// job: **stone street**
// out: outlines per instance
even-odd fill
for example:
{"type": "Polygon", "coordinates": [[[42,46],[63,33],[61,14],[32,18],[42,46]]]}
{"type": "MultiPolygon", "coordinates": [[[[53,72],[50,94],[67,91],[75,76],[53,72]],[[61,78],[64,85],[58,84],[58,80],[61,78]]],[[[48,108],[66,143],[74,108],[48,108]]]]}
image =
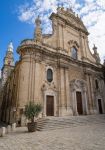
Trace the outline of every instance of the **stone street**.
{"type": "Polygon", "coordinates": [[[39,131],[32,133],[28,133],[26,128],[25,127],[17,128],[15,132],[7,135],[4,136],[6,137],[0,137],[0,150],[105,150],[105,124],[103,123],[99,124],[96,124],[86,125],[74,127],[67,128],[54,130],[48,131],[39,131]]]}

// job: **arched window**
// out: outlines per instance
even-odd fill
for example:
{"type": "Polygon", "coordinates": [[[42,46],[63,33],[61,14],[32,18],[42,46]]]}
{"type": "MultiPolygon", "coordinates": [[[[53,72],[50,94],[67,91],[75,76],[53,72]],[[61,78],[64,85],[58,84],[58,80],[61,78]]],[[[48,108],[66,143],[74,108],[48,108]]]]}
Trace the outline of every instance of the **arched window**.
{"type": "Polygon", "coordinates": [[[47,80],[48,82],[52,82],[53,78],[53,73],[51,69],[48,69],[47,72],[47,80]]]}
{"type": "Polygon", "coordinates": [[[77,59],[77,49],[74,47],[72,47],[71,50],[71,56],[73,59],[77,59]]]}

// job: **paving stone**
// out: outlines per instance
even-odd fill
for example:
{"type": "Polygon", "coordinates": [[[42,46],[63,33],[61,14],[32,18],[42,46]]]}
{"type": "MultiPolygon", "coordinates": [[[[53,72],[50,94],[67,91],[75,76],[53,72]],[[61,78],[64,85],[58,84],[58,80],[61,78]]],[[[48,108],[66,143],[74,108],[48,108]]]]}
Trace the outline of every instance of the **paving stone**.
{"type": "Polygon", "coordinates": [[[26,127],[17,128],[15,132],[8,134],[5,137],[1,138],[0,139],[0,150],[105,150],[105,124],[97,124],[93,123],[90,125],[91,124],[83,125],[84,126],[79,125],[75,127],[66,128],[53,130],[43,131],[39,131],[32,133],[28,133],[26,127]]]}

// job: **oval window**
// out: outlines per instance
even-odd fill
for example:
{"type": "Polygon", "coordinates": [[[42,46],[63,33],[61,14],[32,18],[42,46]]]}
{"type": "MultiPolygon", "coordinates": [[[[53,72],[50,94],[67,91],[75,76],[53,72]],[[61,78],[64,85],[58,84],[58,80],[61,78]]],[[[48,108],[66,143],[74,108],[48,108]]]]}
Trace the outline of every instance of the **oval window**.
{"type": "Polygon", "coordinates": [[[48,82],[52,82],[53,78],[53,73],[51,69],[48,69],[47,72],[47,80],[48,82]]]}

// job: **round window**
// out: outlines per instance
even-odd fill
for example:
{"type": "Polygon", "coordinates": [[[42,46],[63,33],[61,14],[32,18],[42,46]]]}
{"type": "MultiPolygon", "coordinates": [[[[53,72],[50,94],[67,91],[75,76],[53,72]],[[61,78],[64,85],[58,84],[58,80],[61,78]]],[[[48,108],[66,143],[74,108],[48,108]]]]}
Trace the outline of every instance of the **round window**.
{"type": "Polygon", "coordinates": [[[47,72],[47,80],[48,82],[52,82],[53,78],[53,73],[51,69],[48,69],[47,72]]]}

